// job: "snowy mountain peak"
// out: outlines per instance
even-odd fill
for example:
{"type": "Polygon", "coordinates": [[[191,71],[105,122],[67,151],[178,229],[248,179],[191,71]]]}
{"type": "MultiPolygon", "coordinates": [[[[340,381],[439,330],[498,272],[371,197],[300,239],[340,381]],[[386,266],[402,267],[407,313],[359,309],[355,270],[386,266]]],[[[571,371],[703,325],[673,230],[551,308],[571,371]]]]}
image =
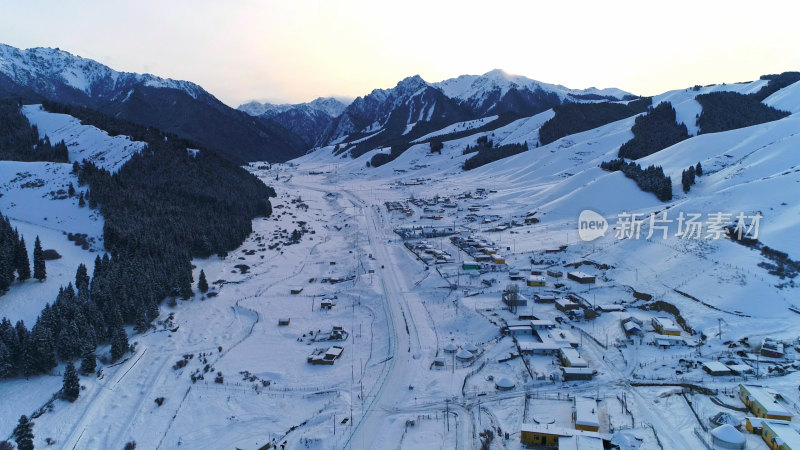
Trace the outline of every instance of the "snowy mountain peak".
{"type": "Polygon", "coordinates": [[[91,98],[101,98],[118,95],[120,90],[137,84],[157,88],[169,88],[183,91],[196,99],[202,96],[205,92],[200,86],[190,82],[158,77],[150,74],[141,74],[116,71],[96,61],[84,58],[56,48],[39,47],[22,50],[0,43],[0,74],[5,75],[17,84],[36,87],[36,90],[51,94],[62,87],[73,88],[91,98]]]}
{"type": "Polygon", "coordinates": [[[252,116],[260,116],[271,117],[284,112],[294,109],[299,109],[309,113],[315,112],[324,114],[331,117],[336,117],[341,114],[350,102],[345,99],[344,101],[333,97],[319,97],[310,102],[295,104],[274,104],[267,102],[250,101],[236,108],[252,116]]]}
{"type": "Polygon", "coordinates": [[[413,75],[402,80],[396,85],[396,89],[405,92],[415,92],[429,85],[420,75],[413,75]]]}

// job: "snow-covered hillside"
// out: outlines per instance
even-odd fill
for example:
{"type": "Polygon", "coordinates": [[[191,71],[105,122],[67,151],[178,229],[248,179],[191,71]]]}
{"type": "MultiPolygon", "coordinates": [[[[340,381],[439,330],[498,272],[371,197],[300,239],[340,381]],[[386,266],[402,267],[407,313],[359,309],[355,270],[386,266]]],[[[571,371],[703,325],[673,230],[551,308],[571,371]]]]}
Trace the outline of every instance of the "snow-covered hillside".
{"type": "Polygon", "coordinates": [[[27,117],[30,123],[37,126],[41,138],[48,136],[53,144],[64,141],[69,150],[69,158],[71,162],[87,160],[102,168],[115,172],[134,154],[140,151],[147,145],[143,142],[133,141],[127,136],[109,136],[108,133],[93,126],[82,125],[80,120],[65,114],[51,113],[43,109],[41,105],[27,105],[22,108],[23,114],[27,117]]]}
{"type": "Polygon", "coordinates": [[[16,227],[26,240],[28,251],[32,252],[35,238],[39,235],[44,249],[54,249],[60,254],[61,258],[47,262],[47,280],[43,283],[33,280],[13,284],[9,292],[0,297],[0,317],[6,316],[13,322],[23,319],[26,325],[32,326],[44,305],[53,301],[60,287],[74,281],[77,266],[82,263],[92,268],[97,253],[92,253],[103,249],[102,231],[104,222],[98,211],[78,206],[78,196],[82,190],[78,185],[77,177],[71,173],[73,165],[56,163],[0,161],[0,209],[5,217],[10,218],[12,226],[16,227]],[[68,233],[85,234],[90,246],[85,250],[68,239],[68,233]],[[70,182],[77,190],[76,196],[68,197],[68,189],[70,182]]]}
{"type": "MultiPolygon", "coordinates": [[[[689,88],[681,90],[674,90],[658,95],[653,98],[653,107],[663,102],[668,102],[675,108],[678,123],[685,124],[690,135],[697,135],[699,131],[696,121],[702,111],[702,107],[695,99],[698,95],[716,92],[734,92],[742,94],[751,94],[756,92],[768,84],[766,80],[759,80],[751,82],[741,83],[712,85],[698,88],[699,89],[689,88]]],[[[764,102],[769,105],[774,106],[769,103],[764,102]]]]}

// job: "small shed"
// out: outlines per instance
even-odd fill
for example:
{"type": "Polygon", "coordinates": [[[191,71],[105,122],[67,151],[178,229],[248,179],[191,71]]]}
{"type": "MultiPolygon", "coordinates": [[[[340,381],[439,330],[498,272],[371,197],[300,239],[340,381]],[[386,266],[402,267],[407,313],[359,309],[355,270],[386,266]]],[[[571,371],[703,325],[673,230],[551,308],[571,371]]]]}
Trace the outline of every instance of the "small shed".
{"type": "Polygon", "coordinates": [[[563,276],[563,272],[562,271],[554,270],[547,270],[546,272],[548,276],[555,278],[560,278],[563,276]]]}
{"type": "Polygon", "coordinates": [[[582,272],[578,271],[574,271],[567,274],[567,278],[582,284],[592,284],[596,282],[596,277],[592,275],[582,272]]]}
{"type": "Polygon", "coordinates": [[[462,270],[480,270],[480,264],[476,261],[464,261],[462,264],[462,270]]]}
{"type": "Polygon", "coordinates": [[[281,326],[286,326],[290,325],[290,318],[279,318],[278,321],[278,325],[281,326]]]}
{"type": "Polygon", "coordinates": [[[550,294],[534,294],[534,299],[536,303],[548,304],[549,303],[555,303],[557,299],[556,295],[550,294]]]}
{"type": "Polygon", "coordinates": [[[563,298],[555,301],[555,307],[560,311],[566,313],[569,311],[579,310],[579,304],[571,300],[572,299],[563,298]]]}
{"type": "Polygon", "coordinates": [[[332,300],[324,299],[323,299],[320,304],[320,308],[323,309],[327,310],[331,310],[335,304],[332,300]]]}
{"type": "Polygon", "coordinates": [[[563,381],[576,381],[591,380],[596,373],[596,371],[590,368],[583,368],[565,367],[561,367],[563,381]]]}
{"type": "Polygon", "coordinates": [[[642,325],[643,327],[643,322],[631,316],[621,321],[622,326],[624,330],[627,335],[641,335],[643,332],[642,325]]]}
{"type": "Polygon", "coordinates": [[[579,397],[577,396],[573,398],[573,418],[576,430],[591,431],[599,432],[599,420],[597,408],[597,402],[594,398],[588,397],[579,397]]]}
{"type": "Polygon", "coordinates": [[[573,367],[584,368],[588,367],[588,363],[581,357],[577,350],[571,347],[560,348],[560,358],[561,362],[564,367],[573,367]]]}
{"type": "Polygon", "coordinates": [[[704,371],[713,376],[719,376],[732,375],[732,372],[729,367],[722,363],[717,361],[709,361],[703,363],[702,367],[704,371]]]}
{"type": "Polygon", "coordinates": [[[544,287],[546,284],[546,280],[543,276],[539,275],[530,275],[528,278],[527,282],[527,286],[534,287],[544,287]]]}

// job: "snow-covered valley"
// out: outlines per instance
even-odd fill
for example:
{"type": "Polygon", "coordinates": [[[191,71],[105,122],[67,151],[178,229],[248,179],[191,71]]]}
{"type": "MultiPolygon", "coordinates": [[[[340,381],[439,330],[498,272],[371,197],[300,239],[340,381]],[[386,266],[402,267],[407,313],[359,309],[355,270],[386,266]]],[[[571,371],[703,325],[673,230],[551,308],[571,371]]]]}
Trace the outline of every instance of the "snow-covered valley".
{"type": "MultiPolygon", "coordinates": [[[[60,389],[63,363],[48,375],[0,381],[1,410],[0,439],[10,435],[19,415],[33,415],[36,447],[51,439],[55,448],[121,448],[134,441],[138,448],[360,448],[521,448],[539,427],[591,442],[606,440],[624,449],[697,449],[710,444],[709,419],[723,412],[739,423],[750,415],[737,394],[739,382],[761,384],[778,395],[776,404],[800,416],[798,341],[800,330],[797,275],[760,250],[725,239],[686,239],[670,231],[664,239],[646,219],[639,237],[620,238],[615,227],[621,214],[662,214],[761,213],[759,244],[784,253],[790,262],[800,259],[798,206],[800,87],[796,82],[764,101],[794,113],[786,118],[732,131],[697,135],[642,159],[642,165],[656,164],[673,176],[675,197],[664,203],[620,173],[600,170],[599,163],[615,158],[620,145],[631,139],[634,116],[569,136],[467,172],[461,169],[464,147],[484,136],[498,143],[533,143],[552,111],[523,118],[496,129],[446,141],[437,155],[428,144],[415,144],[396,159],[376,169],[365,164],[379,148],[353,159],[343,158],[329,145],[286,164],[251,163],[246,168],[276,190],[271,217],[257,218],[246,242],[226,255],[192,260],[195,281],[202,269],[212,289],[188,299],[166,299],[153,326],[141,334],[128,327],[134,350],[119,362],[110,363],[108,345],[98,349],[100,373],[81,377],[81,396],[73,403],[52,397],[60,389]],[[577,217],[586,209],[598,212],[609,224],[609,231],[597,240],[582,241],[577,217]],[[597,430],[575,434],[574,398],[590,397],[597,430]],[[689,192],[682,192],[676,172],[700,162],[705,171],[689,192]],[[783,355],[771,357],[763,352],[766,337],[782,344],[783,355]],[[513,291],[528,300],[511,305],[502,298],[513,291]],[[718,364],[734,372],[712,375],[718,364]]],[[[0,299],[0,316],[32,323],[59,287],[70,282],[77,264],[90,265],[102,250],[103,219],[98,212],[56,193],[72,182],[80,190],[70,164],[1,161],[0,209],[26,237],[36,235],[63,257],[48,264],[48,280],[17,283],[0,299]],[[66,238],[66,233],[85,233],[94,240],[84,250],[66,238]]],[[[71,161],[91,157],[112,171],[142,147],[121,135],[113,138],[72,118],[26,106],[26,116],[52,139],[67,140],[71,161]]],[[[664,101],[675,101],[679,116],[692,117],[693,94],[688,90],[664,95],[664,101]]],[[[748,448],[768,448],[758,435],[745,434],[748,448]]],[[[482,125],[466,123],[442,130],[437,136],[482,125]]]]}

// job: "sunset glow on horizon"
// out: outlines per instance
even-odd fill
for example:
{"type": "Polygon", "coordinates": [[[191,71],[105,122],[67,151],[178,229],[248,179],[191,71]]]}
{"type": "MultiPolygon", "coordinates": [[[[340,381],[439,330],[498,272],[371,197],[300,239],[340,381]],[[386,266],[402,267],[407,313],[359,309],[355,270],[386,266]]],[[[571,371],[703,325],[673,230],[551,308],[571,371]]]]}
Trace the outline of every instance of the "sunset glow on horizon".
{"type": "Polygon", "coordinates": [[[800,7],[791,2],[676,2],[669,4],[645,2],[424,2],[415,0],[396,3],[365,1],[239,1],[103,2],[61,2],[49,0],[42,2],[0,2],[0,42],[17,47],[57,47],[123,71],[152,73],[159,76],[194,81],[232,107],[251,100],[297,103],[323,96],[358,97],[369,93],[372,89],[393,87],[399,80],[417,73],[430,83],[465,74],[482,74],[496,68],[548,83],[561,84],[571,88],[616,87],[644,96],[700,84],[747,81],[764,74],[800,69],[800,32],[795,22],[800,7]]]}

